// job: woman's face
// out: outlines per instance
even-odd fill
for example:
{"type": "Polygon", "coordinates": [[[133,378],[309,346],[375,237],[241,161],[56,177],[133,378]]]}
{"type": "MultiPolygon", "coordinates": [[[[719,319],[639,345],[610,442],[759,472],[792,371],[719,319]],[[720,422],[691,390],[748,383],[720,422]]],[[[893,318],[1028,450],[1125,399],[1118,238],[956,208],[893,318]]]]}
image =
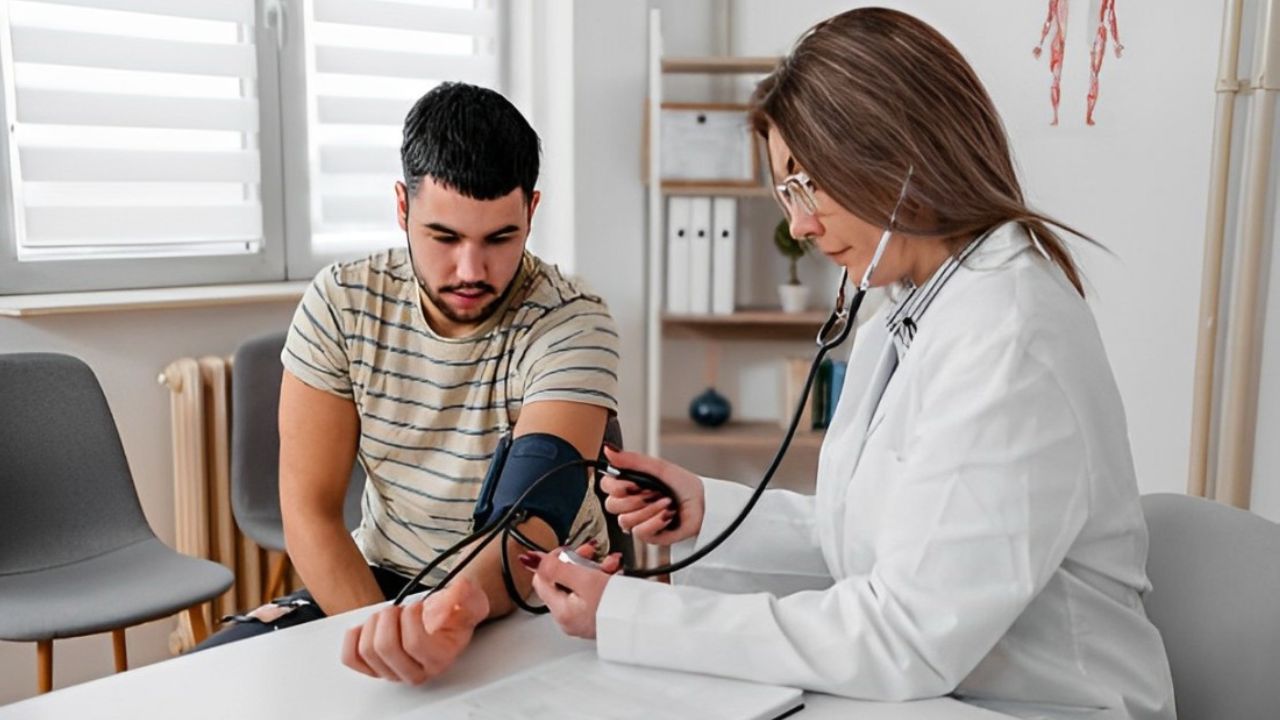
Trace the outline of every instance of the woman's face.
{"type": "MultiPolygon", "coordinates": [[[[847,269],[851,282],[858,283],[871,261],[885,228],[867,222],[840,206],[815,183],[816,213],[810,214],[799,204],[787,213],[791,233],[794,238],[810,238],[816,247],[834,263],[847,269]]],[[[909,244],[891,239],[871,279],[871,286],[883,286],[896,281],[911,273],[912,267],[904,252],[909,244]]],[[[806,170],[796,162],[781,134],[776,127],[770,129],[768,137],[768,151],[774,179],[777,184],[782,184],[785,178],[806,170]]]]}

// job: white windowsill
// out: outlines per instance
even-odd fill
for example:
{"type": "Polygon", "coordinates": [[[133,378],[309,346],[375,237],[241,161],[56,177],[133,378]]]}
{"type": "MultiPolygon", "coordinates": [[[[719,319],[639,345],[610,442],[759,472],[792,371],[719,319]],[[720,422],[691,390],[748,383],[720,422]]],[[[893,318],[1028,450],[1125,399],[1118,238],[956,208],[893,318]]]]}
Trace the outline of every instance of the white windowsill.
{"type": "Polygon", "coordinates": [[[0,317],[26,317],[120,311],[204,307],[270,302],[297,302],[309,284],[308,281],[281,282],[104,291],[0,296],[0,317]]]}

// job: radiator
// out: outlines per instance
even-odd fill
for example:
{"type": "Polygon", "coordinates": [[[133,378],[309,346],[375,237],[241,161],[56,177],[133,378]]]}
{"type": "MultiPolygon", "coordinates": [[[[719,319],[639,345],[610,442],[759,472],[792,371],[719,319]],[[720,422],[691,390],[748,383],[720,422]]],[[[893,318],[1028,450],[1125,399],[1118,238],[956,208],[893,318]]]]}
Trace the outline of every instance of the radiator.
{"type": "MultiPolygon", "coordinates": [[[[235,579],[231,588],[205,608],[207,628],[217,629],[217,618],[259,605],[267,580],[265,574],[275,553],[268,553],[239,532],[235,525],[231,507],[229,465],[231,359],[208,356],[197,359],[183,358],[168,364],[158,380],[170,390],[171,425],[175,508],[175,549],[183,554],[212,560],[232,569],[235,579]]],[[[170,639],[170,649],[176,654],[194,647],[193,634],[188,618],[184,614],[170,639]]]]}

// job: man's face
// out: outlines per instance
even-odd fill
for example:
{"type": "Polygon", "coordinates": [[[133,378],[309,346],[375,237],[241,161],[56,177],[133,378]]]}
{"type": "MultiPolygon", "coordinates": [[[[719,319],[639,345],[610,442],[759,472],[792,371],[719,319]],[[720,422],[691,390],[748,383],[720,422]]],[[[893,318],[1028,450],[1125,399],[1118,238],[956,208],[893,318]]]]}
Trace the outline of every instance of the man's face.
{"type": "Polygon", "coordinates": [[[406,188],[401,182],[397,184],[399,220],[409,239],[416,273],[426,288],[428,318],[435,330],[445,335],[460,334],[489,318],[497,308],[520,266],[533,215],[540,198],[536,191],[528,204],[519,188],[500,198],[484,201],[467,197],[427,177],[422,180],[413,198],[408,202],[406,223],[406,188]]]}

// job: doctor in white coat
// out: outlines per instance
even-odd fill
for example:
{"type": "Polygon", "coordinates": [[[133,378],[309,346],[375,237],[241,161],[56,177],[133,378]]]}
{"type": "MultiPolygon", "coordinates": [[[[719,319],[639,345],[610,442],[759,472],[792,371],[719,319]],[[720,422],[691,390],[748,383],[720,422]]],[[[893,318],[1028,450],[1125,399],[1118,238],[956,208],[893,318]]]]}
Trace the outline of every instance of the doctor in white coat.
{"type": "MultiPolygon", "coordinates": [[[[822,445],[815,497],[769,489],[738,532],[705,559],[663,585],[527,555],[539,567],[533,584],[565,632],[595,639],[603,659],[787,685],[862,699],[901,700],[949,695],[1018,717],[1172,719],[1175,715],[1170,673],[1161,638],[1143,611],[1148,536],[1140,508],[1121,401],[1074,264],[1047,217],[1026,208],[1001,123],[983,86],[958,51],[929,25],[895,10],[857,9],[832,18],[811,29],[755,93],[752,119],[768,143],[771,165],[794,237],[806,237],[856,279],[866,270],[901,192],[903,201],[872,284],[893,287],[890,301],[858,331],[840,404],[822,445]]],[[[637,538],[671,546],[676,560],[717,535],[737,514],[751,490],[743,485],[700,477],[660,459],[613,451],[611,463],[655,473],[676,491],[681,524],[674,532],[663,529],[673,512],[666,501],[606,477],[607,506],[637,538]]]]}

